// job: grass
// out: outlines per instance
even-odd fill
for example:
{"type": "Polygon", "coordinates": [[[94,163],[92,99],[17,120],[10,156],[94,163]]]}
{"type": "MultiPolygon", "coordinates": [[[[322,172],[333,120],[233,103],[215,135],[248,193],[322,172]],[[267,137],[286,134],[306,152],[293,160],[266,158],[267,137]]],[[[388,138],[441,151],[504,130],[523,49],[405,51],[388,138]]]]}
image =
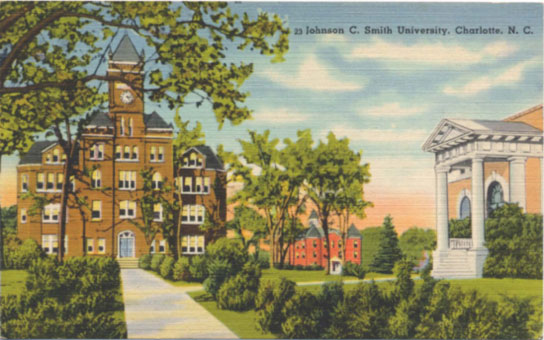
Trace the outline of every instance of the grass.
{"type": "MultiPolygon", "coordinates": [[[[495,279],[485,278],[479,279],[449,280],[452,287],[458,287],[465,291],[474,289],[487,296],[492,299],[499,299],[501,294],[525,298],[530,298],[537,310],[541,310],[543,294],[543,280],[516,279],[495,279]]],[[[238,312],[219,309],[214,301],[210,299],[204,291],[190,292],[190,296],[224,324],[240,338],[274,338],[275,336],[270,333],[263,334],[255,328],[255,311],[238,312]]],[[[301,280],[297,282],[341,280],[342,277],[336,276],[325,277],[323,272],[269,269],[263,271],[263,279],[278,279],[273,274],[280,275],[286,272],[286,277],[292,279],[297,277],[301,280]],[[312,273],[309,278],[304,276],[305,273],[312,273]]],[[[297,289],[302,289],[317,293],[322,285],[319,284],[314,285],[298,286],[297,289]]],[[[376,282],[381,286],[392,286],[394,282],[376,282]]],[[[357,286],[356,284],[346,284],[344,289],[349,290],[357,286]]],[[[365,279],[380,278],[379,274],[375,276],[369,274],[365,279]]],[[[422,281],[416,280],[416,286],[420,285],[422,281]]]]}
{"type": "Polygon", "coordinates": [[[25,270],[0,270],[1,286],[1,295],[4,296],[12,294],[17,294],[15,295],[21,294],[25,286],[25,281],[28,274],[25,270]]]}
{"type": "Polygon", "coordinates": [[[113,311],[113,318],[117,321],[121,321],[124,328],[124,333],[128,338],[127,324],[126,326],[125,311],[124,305],[123,290],[123,285],[122,278],[120,284],[118,291],[118,293],[116,296],[116,301],[119,308],[113,311]]]}
{"type": "Polygon", "coordinates": [[[256,312],[252,310],[244,312],[239,312],[224,310],[217,308],[216,302],[207,297],[207,294],[203,291],[196,292],[190,292],[188,293],[191,297],[230,329],[234,333],[241,338],[263,338],[267,339],[272,338],[276,338],[272,333],[262,333],[255,328],[255,318],[256,312]]]}
{"type": "Polygon", "coordinates": [[[156,272],[151,270],[147,270],[147,271],[172,285],[180,287],[202,287],[202,284],[197,282],[175,281],[168,279],[163,278],[160,274],[156,272]]]}
{"type": "MultiPolygon", "coordinates": [[[[262,280],[276,280],[282,277],[284,277],[295,282],[313,282],[334,281],[357,280],[357,278],[353,276],[330,275],[326,275],[324,270],[318,270],[314,271],[306,270],[291,270],[270,268],[272,269],[266,269],[262,271],[262,280]]],[[[394,277],[392,274],[371,273],[373,272],[365,274],[365,279],[374,279],[394,277]]]]}

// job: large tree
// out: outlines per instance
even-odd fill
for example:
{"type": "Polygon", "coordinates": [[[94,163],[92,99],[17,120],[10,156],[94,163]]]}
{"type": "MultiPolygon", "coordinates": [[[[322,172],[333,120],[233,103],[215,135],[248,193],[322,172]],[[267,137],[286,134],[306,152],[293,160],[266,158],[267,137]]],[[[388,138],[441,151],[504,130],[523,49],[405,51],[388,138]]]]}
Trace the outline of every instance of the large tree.
{"type": "Polygon", "coordinates": [[[315,206],[323,230],[327,245],[327,264],[326,273],[330,273],[330,253],[329,224],[337,207],[352,201],[357,202],[361,201],[363,206],[367,203],[363,202],[362,190],[348,190],[352,183],[362,186],[369,181],[370,173],[368,163],[362,164],[362,153],[350,150],[348,138],[338,139],[331,131],[327,137],[327,142],[321,141],[310,153],[306,168],[305,190],[315,206]]]}
{"type": "Polygon", "coordinates": [[[391,215],[387,215],[384,219],[381,230],[381,237],[378,251],[370,267],[372,271],[383,273],[392,273],[395,263],[401,259],[403,255],[399,245],[398,235],[393,224],[391,215]]]}
{"type": "MultiPolygon", "coordinates": [[[[64,238],[70,177],[75,174],[74,161],[78,136],[84,121],[75,119],[97,107],[106,99],[101,90],[102,82],[119,81],[145,93],[149,100],[167,103],[171,109],[177,109],[189,103],[186,98],[196,98],[192,103],[198,106],[209,103],[221,128],[226,119],[236,124],[250,117],[250,110],[243,104],[248,95],[240,88],[253,71],[253,63],[227,63],[227,49],[249,49],[273,57],[272,61],[281,61],[288,48],[288,30],[278,17],[261,12],[254,19],[245,13],[241,15],[232,12],[226,3],[210,2],[35,2],[2,2],[0,6],[0,132],[0,156],[28,150],[36,134],[52,129],[66,156],[60,214],[59,239],[64,238]],[[144,84],[134,84],[122,77],[106,75],[101,67],[116,35],[120,29],[132,31],[145,40],[148,58],[143,61],[149,76],[144,84]]],[[[59,259],[63,258],[63,250],[60,246],[59,259]]]]}

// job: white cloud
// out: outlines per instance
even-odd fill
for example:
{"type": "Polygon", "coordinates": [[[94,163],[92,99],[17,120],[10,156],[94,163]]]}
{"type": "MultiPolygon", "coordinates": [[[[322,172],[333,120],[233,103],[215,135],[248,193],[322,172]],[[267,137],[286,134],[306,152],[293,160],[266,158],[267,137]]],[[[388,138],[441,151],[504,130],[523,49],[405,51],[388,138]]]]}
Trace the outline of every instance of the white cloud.
{"type": "Polygon", "coordinates": [[[459,45],[439,43],[419,43],[411,45],[407,45],[400,43],[389,42],[376,38],[370,43],[362,44],[354,48],[348,56],[351,59],[377,59],[383,61],[403,62],[453,66],[458,65],[468,65],[483,62],[495,58],[501,58],[510,55],[519,48],[504,41],[495,42],[488,44],[479,50],[471,50],[459,45]]]}
{"type": "Polygon", "coordinates": [[[427,106],[405,106],[398,102],[391,103],[386,103],[382,105],[365,108],[360,108],[357,113],[361,116],[393,117],[410,116],[418,115],[423,113],[427,110],[427,106]]]}
{"type": "MultiPolygon", "coordinates": [[[[345,125],[337,125],[329,129],[339,138],[347,137],[351,141],[382,142],[423,142],[427,136],[428,137],[429,132],[423,129],[367,129],[355,128],[345,125]]],[[[322,137],[326,137],[329,131],[327,130],[322,132],[322,137]]]]}
{"type": "Polygon", "coordinates": [[[276,109],[267,108],[260,110],[253,114],[253,118],[255,122],[262,122],[278,124],[282,124],[299,123],[308,120],[311,116],[308,114],[300,113],[300,112],[288,109],[283,107],[276,109]]]}
{"type": "Polygon", "coordinates": [[[496,87],[509,86],[519,83],[523,78],[523,74],[527,68],[539,64],[537,58],[533,58],[533,59],[521,62],[507,69],[501,73],[483,76],[476,78],[461,86],[456,87],[449,85],[444,88],[442,92],[448,95],[463,97],[472,96],[496,87]]]}
{"type": "Polygon", "coordinates": [[[301,64],[296,74],[288,74],[270,69],[266,70],[261,74],[269,79],[286,87],[297,89],[306,89],[318,91],[356,91],[364,88],[364,84],[348,81],[339,80],[331,74],[337,72],[337,69],[325,65],[319,62],[314,55],[309,55],[301,64]]]}

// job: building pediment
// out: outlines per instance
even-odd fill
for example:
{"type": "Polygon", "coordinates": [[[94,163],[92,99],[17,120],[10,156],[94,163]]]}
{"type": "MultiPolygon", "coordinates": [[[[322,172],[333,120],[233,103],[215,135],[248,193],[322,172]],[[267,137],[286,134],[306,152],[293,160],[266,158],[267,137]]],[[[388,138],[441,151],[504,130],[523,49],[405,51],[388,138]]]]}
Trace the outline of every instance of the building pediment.
{"type": "Polygon", "coordinates": [[[443,119],[433,131],[423,146],[423,151],[432,151],[436,147],[460,139],[467,140],[472,138],[471,136],[473,132],[472,130],[467,128],[448,119],[443,119]]]}

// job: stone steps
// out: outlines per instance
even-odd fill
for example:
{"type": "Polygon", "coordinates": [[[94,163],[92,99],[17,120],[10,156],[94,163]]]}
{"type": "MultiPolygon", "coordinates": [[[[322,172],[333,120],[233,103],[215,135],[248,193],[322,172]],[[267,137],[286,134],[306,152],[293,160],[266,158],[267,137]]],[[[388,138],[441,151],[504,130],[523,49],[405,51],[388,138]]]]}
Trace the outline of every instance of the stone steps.
{"type": "Polygon", "coordinates": [[[119,264],[121,269],[135,269],[139,268],[139,259],[137,258],[118,258],[117,260],[119,264]]]}

